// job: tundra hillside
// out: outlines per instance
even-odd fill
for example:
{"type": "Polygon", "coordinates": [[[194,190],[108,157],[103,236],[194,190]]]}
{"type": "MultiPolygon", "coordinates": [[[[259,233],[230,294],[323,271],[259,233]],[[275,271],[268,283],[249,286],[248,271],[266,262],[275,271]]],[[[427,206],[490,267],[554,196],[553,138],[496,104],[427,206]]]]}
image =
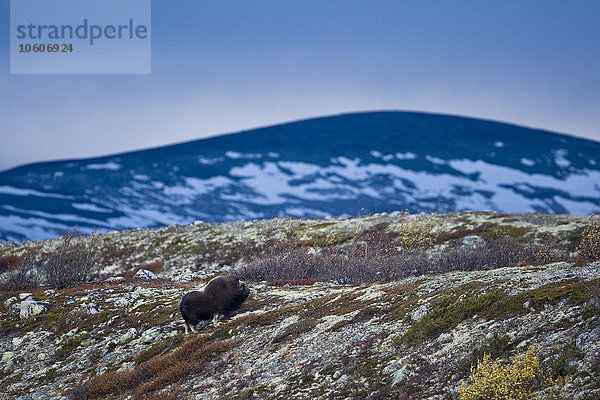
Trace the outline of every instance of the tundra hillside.
{"type": "Polygon", "coordinates": [[[359,399],[511,399],[546,398],[590,400],[600,398],[600,224],[597,218],[566,215],[473,213],[418,215],[397,212],[356,218],[324,219],[280,219],[212,224],[199,221],[189,225],[115,232],[81,238],[70,232],[63,239],[0,244],[1,324],[0,399],[286,399],[290,398],[359,399]],[[246,281],[252,292],[238,314],[215,326],[201,323],[199,334],[185,335],[178,305],[184,293],[202,286],[209,278],[233,271],[246,281]]]}

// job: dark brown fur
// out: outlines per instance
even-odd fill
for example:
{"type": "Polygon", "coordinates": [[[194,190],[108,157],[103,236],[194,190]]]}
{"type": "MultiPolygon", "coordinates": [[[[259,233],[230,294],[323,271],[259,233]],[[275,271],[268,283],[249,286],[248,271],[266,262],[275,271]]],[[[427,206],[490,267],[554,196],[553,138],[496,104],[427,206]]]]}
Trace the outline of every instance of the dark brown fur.
{"type": "Polygon", "coordinates": [[[180,311],[185,322],[186,334],[189,325],[195,332],[193,327],[201,321],[214,319],[215,323],[219,315],[223,315],[231,313],[237,310],[246,299],[250,292],[246,284],[233,275],[218,276],[207,283],[205,287],[198,291],[193,291],[184,295],[180,304],[180,311]]]}

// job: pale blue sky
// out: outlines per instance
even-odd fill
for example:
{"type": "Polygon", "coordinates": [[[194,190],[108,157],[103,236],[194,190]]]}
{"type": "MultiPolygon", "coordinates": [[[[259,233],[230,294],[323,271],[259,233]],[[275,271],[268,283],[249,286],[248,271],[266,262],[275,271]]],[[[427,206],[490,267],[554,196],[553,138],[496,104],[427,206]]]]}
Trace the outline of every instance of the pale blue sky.
{"type": "Polygon", "coordinates": [[[93,156],[182,141],[308,117],[364,110],[413,110],[463,115],[531,126],[600,140],[600,1],[506,1],[488,0],[440,1],[265,0],[211,1],[154,0],[152,6],[152,75],[9,75],[8,49],[9,1],[0,0],[0,109],[0,170],[35,161],[93,156]]]}

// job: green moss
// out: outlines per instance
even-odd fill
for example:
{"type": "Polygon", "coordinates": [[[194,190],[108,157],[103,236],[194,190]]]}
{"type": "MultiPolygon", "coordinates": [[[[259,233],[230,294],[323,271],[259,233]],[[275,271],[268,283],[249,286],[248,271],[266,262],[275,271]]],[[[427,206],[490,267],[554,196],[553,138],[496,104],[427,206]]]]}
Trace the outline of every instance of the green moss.
{"type": "Polygon", "coordinates": [[[161,343],[157,343],[151,346],[138,354],[134,359],[135,364],[138,365],[156,356],[160,355],[165,352],[169,349],[178,344],[182,341],[182,337],[176,337],[171,340],[161,343]]]}
{"type": "Polygon", "coordinates": [[[457,302],[455,297],[445,296],[437,300],[432,311],[410,327],[400,338],[400,342],[405,344],[412,345],[437,336],[453,328],[463,321],[488,308],[499,301],[504,295],[499,291],[492,291],[492,292],[477,296],[470,296],[457,302]]]}
{"type": "Polygon", "coordinates": [[[324,223],[320,223],[313,225],[310,226],[311,229],[318,229],[323,228],[334,225],[336,224],[333,222],[322,222],[324,223]]]}
{"type": "Polygon", "coordinates": [[[577,371],[577,363],[573,365],[570,362],[583,359],[584,355],[577,347],[575,343],[569,343],[561,349],[559,353],[553,355],[546,360],[545,364],[552,372],[553,379],[560,377],[565,377],[570,375],[574,375],[577,371]]]}
{"type": "Polygon", "coordinates": [[[514,348],[514,343],[511,343],[510,337],[506,335],[499,336],[496,332],[492,338],[485,342],[484,344],[473,349],[469,355],[464,359],[460,363],[462,371],[466,374],[470,373],[472,366],[477,365],[477,362],[483,359],[484,354],[489,354],[494,359],[502,358],[506,360],[514,348]]]}
{"type": "Polygon", "coordinates": [[[517,227],[508,225],[503,225],[499,226],[493,226],[488,228],[480,233],[480,237],[486,240],[494,239],[503,236],[508,236],[517,240],[518,241],[525,241],[524,235],[530,231],[529,229],[521,227],[517,227]]]}
{"type": "Polygon", "coordinates": [[[339,366],[334,364],[332,364],[322,369],[319,373],[321,375],[326,376],[330,376],[334,374],[338,369],[339,371],[339,366]]]}
{"type": "Polygon", "coordinates": [[[496,320],[506,318],[512,315],[522,315],[531,311],[531,309],[540,310],[547,305],[555,306],[560,300],[568,300],[571,304],[578,305],[582,304],[589,299],[589,295],[579,280],[572,280],[547,284],[532,290],[513,295],[507,295],[500,290],[493,290],[481,295],[471,295],[457,302],[457,296],[442,296],[434,301],[433,310],[419,321],[413,324],[396,342],[409,345],[418,343],[437,336],[455,327],[461,322],[476,315],[492,320],[496,320]],[[523,308],[523,304],[528,301],[531,305],[530,309],[523,308]]]}
{"type": "Polygon", "coordinates": [[[558,282],[544,285],[532,290],[509,296],[505,296],[486,309],[482,315],[490,319],[498,319],[506,317],[510,315],[518,314],[522,315],[528,313],[531,309],[540,310],[548,304],[554,306],[560,301],[566,299],[572,304],[577,305],[582,304],[589,299],[589,295],[582,284],[577,279],[558,282]],[[529,300],[531,306],[530,309],[523,308],[523,304],[529,300]]]}
{"type": "Polygon", "coordinates": [[[273,343],[278,343],[283,342],[291,338],[295,338],[311,330],[319,323],[320,319],[312,318],[303,319],[286,327],[284,331],[273,339],[273,343]]]}
{"type": "Polygon", "coordinates": [[[398,387],[398,390],[401,392],[409,395],[421,392],[423,389],[421,386],[412,384],[405,384],[398,387]]]}
{"type": "Polygon", "coordinates": [[[84,333],[67,338],[59,348],[55,351],[54,356],[59,360],[67,358],[72,352],[80,346],[83,340],[91,338],[91,335],[88,333],[84,333]]]}

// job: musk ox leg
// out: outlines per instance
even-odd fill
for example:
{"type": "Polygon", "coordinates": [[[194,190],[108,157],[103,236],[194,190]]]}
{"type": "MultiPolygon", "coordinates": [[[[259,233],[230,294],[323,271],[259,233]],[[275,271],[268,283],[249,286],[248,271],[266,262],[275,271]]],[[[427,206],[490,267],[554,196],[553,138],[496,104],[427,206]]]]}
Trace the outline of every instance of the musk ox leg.
{"type": "Polygon", "coordinates": [[[194,325],[185,321],[184,325],[185,331],[185,335],[189,334],[189,330],[191,329],[192,333],[197,333],[197,330],[196,330],[194,325]]]}
{"type": "Polygon", "coordinates": [[[212,322],[214,326],[218,326],[219,324],[219,314],[217,313],[216,312],[213,316],[212,322]]]}

